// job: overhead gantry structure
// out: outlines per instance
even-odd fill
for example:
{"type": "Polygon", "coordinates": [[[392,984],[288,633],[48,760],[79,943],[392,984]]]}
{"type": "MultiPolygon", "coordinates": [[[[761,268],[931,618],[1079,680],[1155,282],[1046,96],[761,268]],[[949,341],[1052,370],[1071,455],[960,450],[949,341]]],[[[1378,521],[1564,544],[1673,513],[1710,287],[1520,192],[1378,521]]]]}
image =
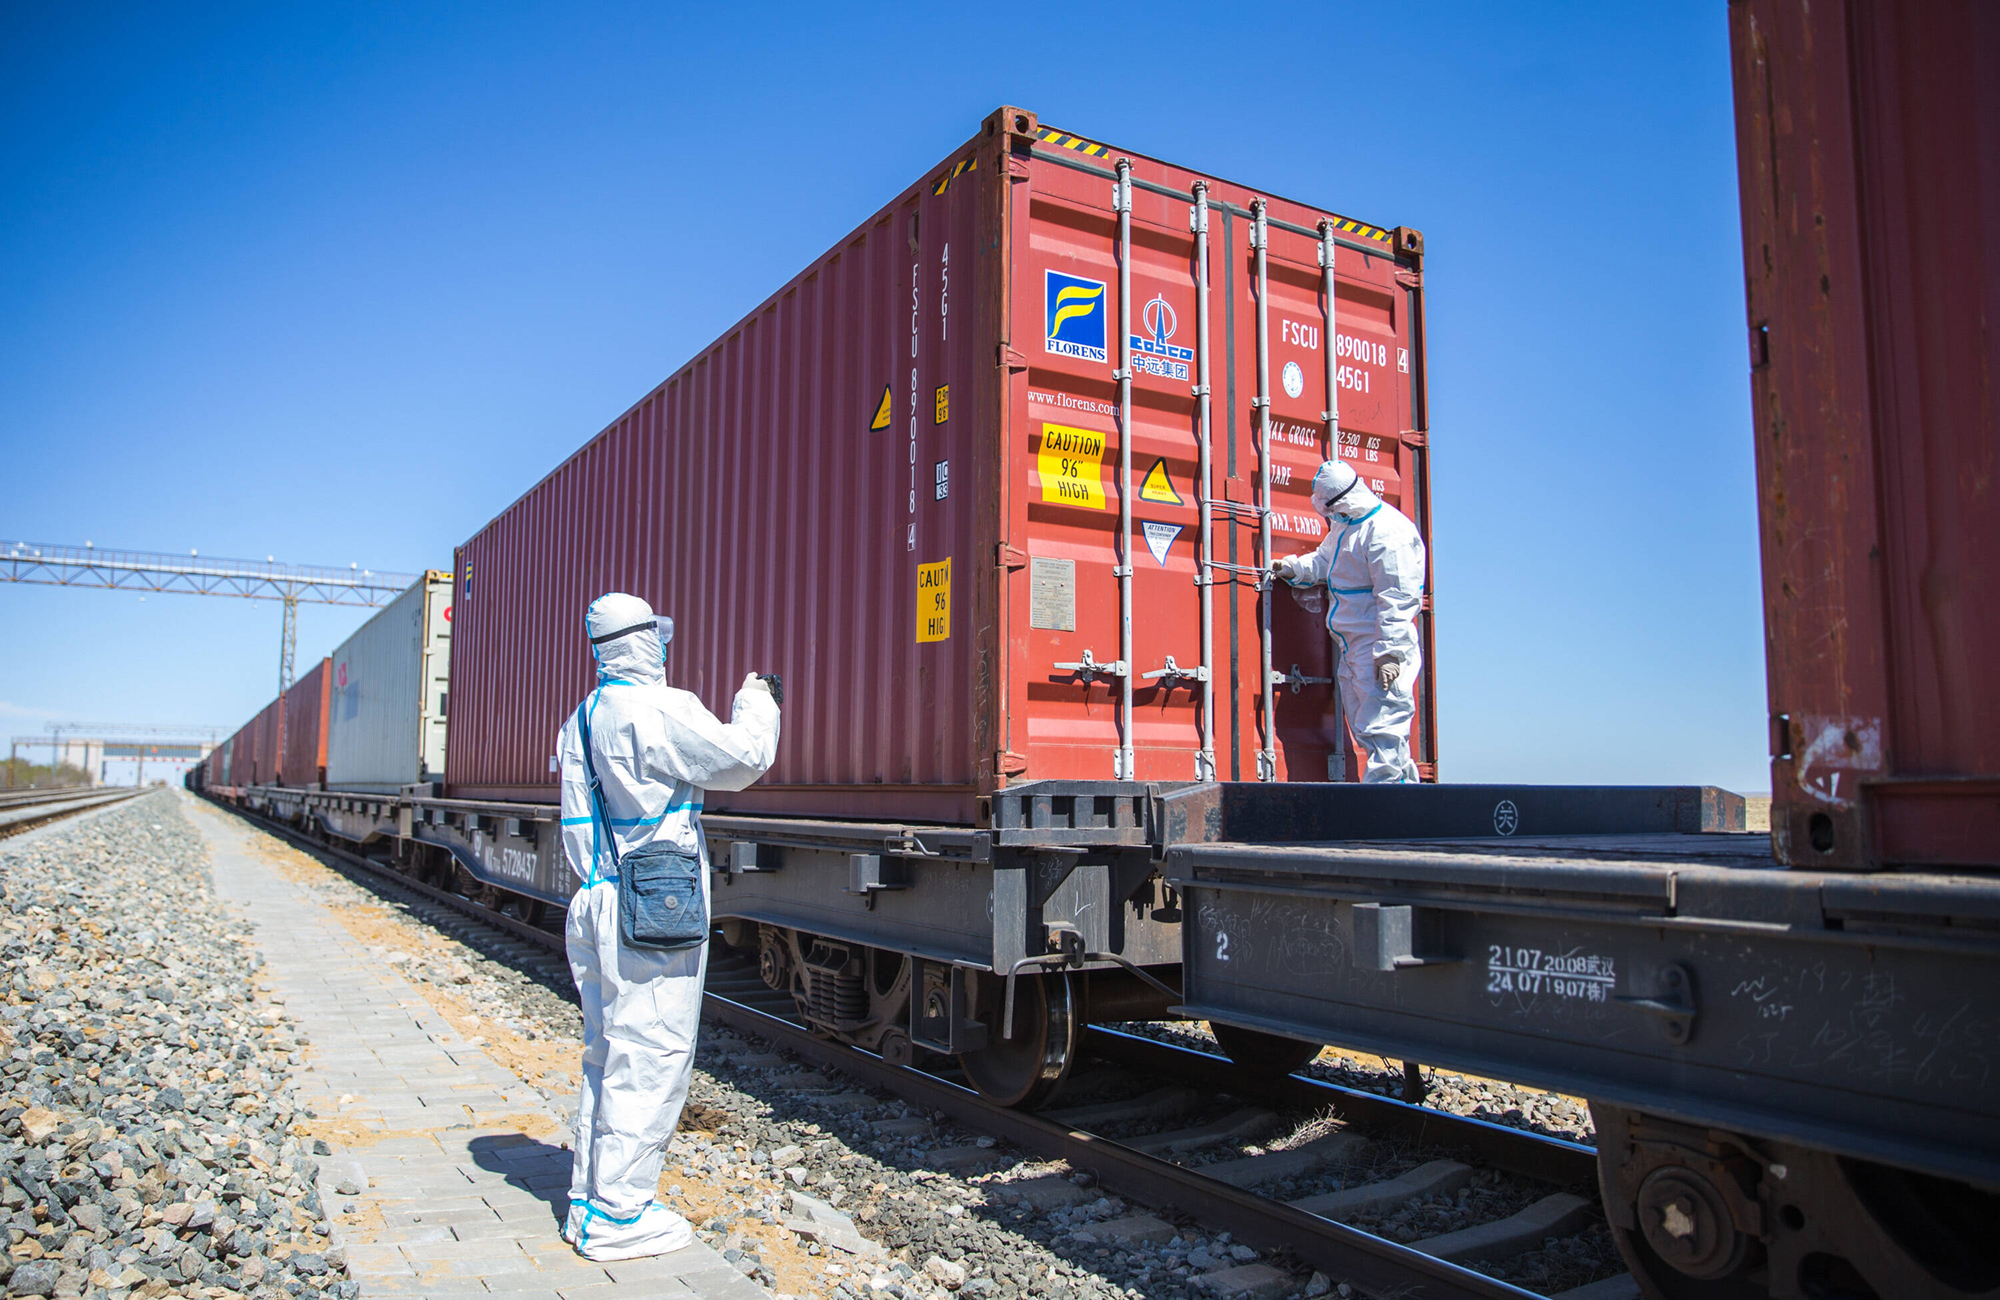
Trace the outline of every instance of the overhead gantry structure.
{"type": "Polygon", "coordinates": [[[345,568],[283,564],[269,557],[264,561],[201,557],[193,549],[186,555],[98,548],[87,542],[82,546],[0,541],[0,581],[49,585],[276,600],[283,604],[278,683],[280,697],[291,686],[294,676],[297,606],[301,603],[374,607],[386,605],[418,579],[418,574],[373,570],[351,564],[345,568]]]}

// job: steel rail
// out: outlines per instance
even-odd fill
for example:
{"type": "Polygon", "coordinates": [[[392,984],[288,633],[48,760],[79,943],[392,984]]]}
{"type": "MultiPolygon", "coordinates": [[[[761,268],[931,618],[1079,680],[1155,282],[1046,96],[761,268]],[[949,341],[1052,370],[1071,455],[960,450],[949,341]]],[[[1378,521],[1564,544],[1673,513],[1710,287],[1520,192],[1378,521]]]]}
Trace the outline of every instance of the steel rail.
{"type": "MultiPolygon", "coordinates": [[[[1072,1168],[1089,1171],[1102,1186],[1140,1203],[1174,1209],[1250,1244],[1288,1252],[1305,1263],[1368,1291],[1416,1300],[1541,1300],[1534,1292],[1215,1180],[1084,1131],[1067,1128],[1031,1113],[995,1106],[968,1088],[817,1035],[802,1025],[705,989],[703,1010],[722,1023],[946,1115],[965,1126],[1001,1137],[1041,1159],[1064,1159],[1072,1168]]],[[[1408,1134],[1414,1120],[1441,1126],[1422,1140],[1480,1147],[1459,1137],[1464,1129],[1499,1130],[1512,1142],[1569,1145],[1435,1111],[1403,1116],[1424,1109],[1296,1077],[1268,1085],[1284,1104],[1333,1109],[1408,1134]]],[[[476,920],[560,952],[563,936],[525,923],[243,809],[217,804],[312,851],[328,854],[476,920]]],[[[1181,1068],[1227,1069],[1221,1058],[1094,1028],[1090,1039],[1116,1053],[1154,1049],[1181,1068]]],[[[1516,1166],[1538,1164],[1495,1142],[1500,1168],[1571,1182],[1567,1151],[1539,1162],[1560,1174],[1516,1166]]],[[[1230,1091],[1252,1096],[1257,1088],[1242,1077],[1231,1076],[1230,1091]]]]}
{"type": "Polygon", "coordinates": [[[80,794],[75,790],[52,790],[45,793],[45,797],[9,798],[0,807],[0,838],[6,838],[66,817],[128,800],[145,791],[143,786],[108,791],[85,787],[86,793],[80,794]]]}
{"type": "Polygon", "coordinates": [[[731,1027],[777,1044],[801,1058],[852,1075],[973,1128],[1004,1138],[1041,1159],[1064,1159],[1072,1168],[1091,1172],[1101,1186],[1133,1200],[1155,1206],[1171,1206],[1200,1222],[1205,1231],[1224,1230],[1248,1244],[1286,1251],[1315,1268],[1369,1291],[1411,1298],[1481,1297],[1534,1300],[1534,1293],[1345,1225],[1275,1202],[1080,1130],[1070,1129],[1031,1113],[994,1106],[972,1090],[906,1066],[897,1066],[847,1044],[821,1039],[803,1026],[712,993],[704,993],[704,1009],[731,1027]]]}
{"type": "Polygon", "coordinates": [[[1342,1120],[1366,1126],[1389,1137],[1424,1147],[1450,1147],[1468,1152],[1482,1162],[1505,1171],[1562,1186],[1594,1185],[1597,1177],[1597,1153],[1593,1147],[1402,1101],[1302,1075],[1259,1078],[1237,1068],[1223,1056],[1099,1026],[1089,1027],[1085,1050],[1129,1066],[1147,1075],[1193,1082],[1278,1108],[1313,1111],[1331,1110],[1342,1120]]]}

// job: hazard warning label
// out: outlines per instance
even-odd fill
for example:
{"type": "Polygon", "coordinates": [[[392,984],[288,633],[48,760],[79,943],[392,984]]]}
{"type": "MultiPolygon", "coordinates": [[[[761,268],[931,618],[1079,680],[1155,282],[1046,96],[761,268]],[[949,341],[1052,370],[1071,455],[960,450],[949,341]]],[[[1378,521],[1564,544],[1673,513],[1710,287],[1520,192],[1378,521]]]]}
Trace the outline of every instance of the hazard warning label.
{"type": "Polygon", "coordinates": [[[1177,505],[1185,504],[1173,485],[1164,458],[1156,460],[1145,476],[1139,496],[1143,501],[1177,505]]]}
{"type": "Polygon", "coordinates": [[[1107,438],[1103,433],[1044,423],[1037,461],[1043,501],[1100,509],[1106,508],[1106,494],[1102,479],[1102,461],[1107,438]]]}
{"type": "Polygon", "coordinates": [[[869,426],[870,431],[879,431],[887,429],[891,422],[891,385],[885,384],[869,426]]]}
{"type": "Polygon", "coordinates": [[[942,641],[949,638],[951,625],[951,559],[947,558],[935,563],[918,565],[916,642],[921,643],[942,641]]]}

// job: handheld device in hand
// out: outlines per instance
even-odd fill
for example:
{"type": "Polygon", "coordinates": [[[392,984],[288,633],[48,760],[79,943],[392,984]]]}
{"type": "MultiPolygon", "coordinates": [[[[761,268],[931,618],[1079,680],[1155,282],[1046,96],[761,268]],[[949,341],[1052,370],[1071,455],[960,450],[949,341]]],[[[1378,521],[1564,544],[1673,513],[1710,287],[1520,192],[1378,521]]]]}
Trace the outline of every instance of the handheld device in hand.
{"type": "Polygon", "coordinates": [[[781,677],[775,673],[769,674],[759,674],[760,678],[768,685],[775,703],[782,705],[783,701],[783,686],[781,677]]]}

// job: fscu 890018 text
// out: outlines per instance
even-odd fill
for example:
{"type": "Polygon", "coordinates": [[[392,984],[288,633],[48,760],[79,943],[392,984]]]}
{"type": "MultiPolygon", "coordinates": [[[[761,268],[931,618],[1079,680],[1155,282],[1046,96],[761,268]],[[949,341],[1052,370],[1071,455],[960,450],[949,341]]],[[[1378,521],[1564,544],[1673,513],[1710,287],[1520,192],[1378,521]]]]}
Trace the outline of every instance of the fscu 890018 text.
{"type": "MultiPolygon", "coordinates": [[[[1335,337],[1335,353],[1337,357],[1351,358],[1364,365],[1387,367],[1388,361],[1388,348],[1386,344],[1369,339],[1337,333],[1335,337]]],[[[1280,339],[1282,343],[1302,347],[1313,352],[1320,349],[1322,337],[1321,327],[1313,323],[1280,319],[1280,339]]]]}

